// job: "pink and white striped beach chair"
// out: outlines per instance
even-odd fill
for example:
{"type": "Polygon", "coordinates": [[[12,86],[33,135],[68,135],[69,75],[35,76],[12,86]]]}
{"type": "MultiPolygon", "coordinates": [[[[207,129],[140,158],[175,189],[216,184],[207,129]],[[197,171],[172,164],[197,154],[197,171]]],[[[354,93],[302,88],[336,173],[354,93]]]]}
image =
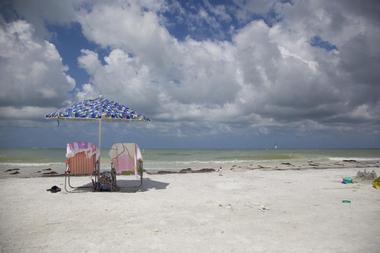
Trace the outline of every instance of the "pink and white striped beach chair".
{"type": "Polygon", "coordinates": [[[118,175],[125,174],[125,172],[133,173],[140,176],[140,184],[133,187],[141,187],[143,183],[143,160],[141,152],[138,145],[134,143],[117,143],[113,144],[109,153],[111,160],[111,168],[114,173],[118,175]]]}
{"type": "Polygon", "coordinates": [[[100,154],[95,144],[84,142],[74,142],[67,144],[66,160],[65,161],[66,165],[65,178],[65,190],[69,192],[67,189],[67,184],[71,189],[80,188],[90,188],[87,186],[72,187],[71,183],[70,176],[91,176],[92,188],[95,190],[99,176],[99,158],[100,154]]]}

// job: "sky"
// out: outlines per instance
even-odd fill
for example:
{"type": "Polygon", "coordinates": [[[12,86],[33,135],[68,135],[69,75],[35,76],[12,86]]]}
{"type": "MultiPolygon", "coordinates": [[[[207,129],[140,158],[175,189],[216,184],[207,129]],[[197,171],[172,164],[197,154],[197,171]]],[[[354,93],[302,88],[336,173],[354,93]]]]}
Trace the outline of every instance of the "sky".
{"type": "Polygon", "coordinates": [[[82,140],[97,143],[97,123],[45,121],[44,115],[76,101],[102,96],[127,105],[151,119],[148,124],[128,123],[103,123],[103,143],[106,148],[115,142],[135,142],[144,148],[272,148],[276,145],[280,148],[380,148],[380,2],[375,0],[322,0],[318,1],[306,0],[250,0],[215,1],[115,0],[104,1],[77,0],[1,0],[0,8],[0,147],[64,147],[67,142],[82,140]]]}

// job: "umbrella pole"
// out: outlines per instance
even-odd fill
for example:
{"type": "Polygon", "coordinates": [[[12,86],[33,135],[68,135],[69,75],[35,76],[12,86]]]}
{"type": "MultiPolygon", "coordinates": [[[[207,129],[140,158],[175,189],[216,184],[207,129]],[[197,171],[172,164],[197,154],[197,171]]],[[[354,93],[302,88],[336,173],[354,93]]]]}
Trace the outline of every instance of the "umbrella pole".
{"type": "Polygon", "coordinates": [[[98,146],[100,155],[99,158],[98,163],[98,167],[95,177],[95,181],[98,182],[99,180],[100,167],[101,149],[101,142],[102,126],[102,121],[100,117],[99,121],[98,134],[98,146]]]}
{"type": "Polygon", "coordinates": [[[98,135],[98,147],[101,152],[101,136],[102,132],[101,134],[102,126],[102,122],[100,118],[99,120],[98,135]]]}

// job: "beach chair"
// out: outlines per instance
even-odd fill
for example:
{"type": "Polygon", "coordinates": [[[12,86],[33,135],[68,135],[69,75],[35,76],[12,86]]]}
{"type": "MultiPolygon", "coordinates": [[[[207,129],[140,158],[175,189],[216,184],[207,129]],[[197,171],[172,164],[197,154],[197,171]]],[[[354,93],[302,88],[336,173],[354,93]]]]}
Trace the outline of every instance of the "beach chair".
{"type": "MultiPolygon", "coordinates": [[[[140,179],[139,184],[131,187],[141,188],[143,181],[143,160],[141,152],[138,145],[134,143],[117,143],[112,145],[109,155],[111,159],[111,172],[116,175],[127,174],[132,174],[139,175],[140,179]]],[[[117,185],[116,180],[115,178],[115,184],[117,185]]]]}
{"type": "Polygon", "coordinates": [[[67,150],[66,155],[67,159],[65,161],[66,167],[65,174],[65,190],[68,192],[78,189],[83,188],[91,188],[94,190],[96,190],[98,178],[99,178],[99,152],[94,144],[89,143],[85,142],[76,142],[67,144],[67,150]],[[71,176],[90,176],[92,184],[91,186],[79,186],[75,187],[71,185],[71,176]],[[67,188],[68,185],[71,189],[70,191],[67,188]]]}

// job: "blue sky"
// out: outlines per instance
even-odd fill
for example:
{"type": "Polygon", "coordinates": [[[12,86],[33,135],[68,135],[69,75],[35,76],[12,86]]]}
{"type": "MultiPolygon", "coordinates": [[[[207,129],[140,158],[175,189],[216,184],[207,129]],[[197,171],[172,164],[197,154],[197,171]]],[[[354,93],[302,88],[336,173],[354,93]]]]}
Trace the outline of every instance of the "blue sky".
{"type": "Polygon", "coordinates": [[[81,1],[16,0],[1,2],[0,31],[0,147],[62,147],[68,142],[75,140],[97,141],[97,125],[64,121],[58,128],[56,122],[45,121],[42,116],[74,101],[96,97],[101,94],[111,99],[128,105],[152,119],[149,124],[106,124],[103,130],[105,147],[117,141],[136,142],[146,148],[270,148],[275,145],[286,148],[331,148],[380,147],[380,75],[378,69],[380,58],[380,20],[376,12],[379,8],[378,1],[266,1],[262,0],[206,1],[132,1],[128,0],[96,1],[81,1]]]}

